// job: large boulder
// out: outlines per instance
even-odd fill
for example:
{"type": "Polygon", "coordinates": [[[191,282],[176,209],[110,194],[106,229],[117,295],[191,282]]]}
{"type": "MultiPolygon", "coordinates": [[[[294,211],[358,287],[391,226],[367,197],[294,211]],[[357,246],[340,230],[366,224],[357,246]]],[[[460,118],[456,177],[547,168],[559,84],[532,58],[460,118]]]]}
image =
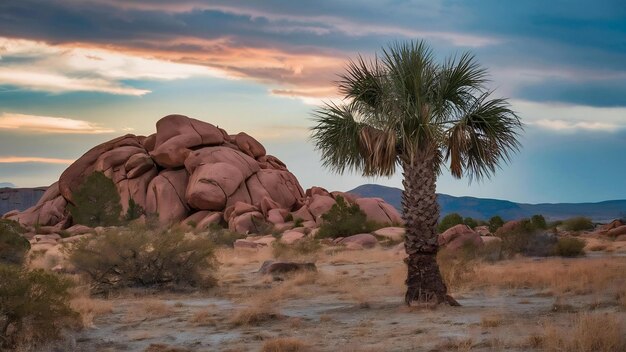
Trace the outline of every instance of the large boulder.
{"type": "Polygon", "coordinates": [[[359,234],[347,237],[346,237],[337,242],[338,244],[345,245],[349,249],[358,249],[371,248],[375,247],[378,243],[376,237],[371,234],[359,234]]]}
{"type": "Polygon", "coordinates": [[[616,227],[608,231],[607,234],[610,238],[611,237],[615,238],[622,235],[626,235],[626,225],[621,225],[623,226],[616,227]]]}
{"type": "Polygon", "coordinates": [[[468,245],[478,247],[483,247],[483,242],[480,235],[467,226],[468,225],[460,224],[450,228],[443,233],[438,236],[438,241],[439,245],[444,247],[450,250],[457,250],[463,247],[468,245]]]}
{"type": "Polygon", "coordinates": [[[400,215],[392,206],[377,198],[358,198],[348,193],[332,192],[320,187],[313,187],[304,192],[297,179],[277,157],[268,154],[260,142],[243,132],[233,135],[211,124],[181,115],[167,115],[156,123],[156,133],[146,136],[126,135],[101,144],[88,151],[63,172],[58,182],[49,187],[36,205],[24,211],[13,211],[3,217],[18,221],[28,228],[49,229],[48,233],[57,233],[73,225],[67,206],[72,205],[72,195],[82,184],[85,178],[95,171],[99,171],[112,180],[120,197],[123,216],[127,211],[132,200],[147,216],[156,215],[163,225],[181,223],[203,229],[212,224],[228,225],[231,230],[246,233],[267,232],[272,225],[275,230],[285,231],[297,226],[311,233],[321,224],[322,215],[329,211],[340,195],[352,204],[357,203],[371,221],[387,224],[402,223],[400,215]]]}
{"type": "Polygon", "coordinates": [[[400,214],[395,208],[380,198],[360,198],[355,200],[355,202],[366,215],[368,220],[381,224],[400,224],[403,222],[400,214]]]}

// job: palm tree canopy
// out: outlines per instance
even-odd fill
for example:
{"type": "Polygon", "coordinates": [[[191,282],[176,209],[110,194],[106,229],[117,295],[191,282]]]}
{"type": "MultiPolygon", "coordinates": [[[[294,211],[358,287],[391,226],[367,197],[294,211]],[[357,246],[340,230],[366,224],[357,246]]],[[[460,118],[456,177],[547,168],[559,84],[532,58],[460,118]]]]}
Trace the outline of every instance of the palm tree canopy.
{"type": "Polygon", "coordinates": [[[324,165],[339,173],[349,170],[361,171],[366,176],[389,176],[395,173],[396,165],[409,164],[428,159],[438,171],[446,165],[454,177],[468,176],[470,180],[491,176],[502,161],[508,162],[512,153],[519,149],[518,132],[522,126],[519,118],[511,109],[505,99],[493,99],[486,87],[486,72],[470,53],[448,58],[442,63],[436,63],[430,48],[422,41],[392,44],[371,61],[360,57],[348,63],[346,72],[340,76],[339,89],[345,98],[342,104],[328,103],[314,113],[315,126],[312,132],[312,139],[321,152],[324,165]]]}

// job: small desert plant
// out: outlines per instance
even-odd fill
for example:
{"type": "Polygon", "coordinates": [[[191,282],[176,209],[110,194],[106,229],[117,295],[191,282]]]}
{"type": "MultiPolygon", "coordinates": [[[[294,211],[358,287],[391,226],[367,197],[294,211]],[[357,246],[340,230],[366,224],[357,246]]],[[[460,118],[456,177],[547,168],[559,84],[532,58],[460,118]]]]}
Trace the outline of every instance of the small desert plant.
{"type": "Polygon", "coordinates": [[[535,229],[547,229],[547,227],[548,227],[545,219],[542,215],[538,214],[537,215],[533,215],[530,220],[532,225],[535,229]]]}
{"type": "Polygon", "coordinates": [[[504,225],[504,221],[503,220],[500,216],[496,215],[491,218],[490,219],[488,223],[489,229],[491,233],[495,233],[498,229],[504,225]]]}
{"type": "Polygon", "coordinates": [[[93,292],[99,293],[125,287],[176,286],[193,286],[208,287],[215,283],[211,273],[216,267],[212,240],[205,236],[186,237],[184,233],[177,229],[166,231],[154,231],[143,228],[134,228],[126,230],[109,231],[95,238],[81,240],[69,252],[69,259],[79,272],[86,274],[91,279],[93,292]]]}
{"type": "Polygon", "coordinates": [[[463,219],[463,223],[472,229],[473,229],[478,226],[478,221],[470,217],[467,217],[463,219]]]}
{"type": "Polygon", "coordinates": [[[23,263],[26,255],[30,248],[30,242],[20,235],[26,231],[16,222],[9,220],[2,219],[0,222],[0,264],[4,263],[9,264],[15,264],[19,265],[23,263]]]}
{"type": "Polygon", "coordinates": [[[120,221],[120,217],[122,210],[120,202],[120,197],[113,181],[101,172],[95,172],[87,177],[77,191],[72,193],[72,203],[69,207],[74,223],[86,225],[91,227],[119,225],[120,221]]]}
{"type": "Polygon", "coordinates": [[[246,235],[242,234],[222,228],[219,224],[211,224],[208,229],[209,230],[208,237],[216,246],[221,246],[232,247],[237,239],[241,239],[246,237],[246,235]]]}
{"type": "Polygon", "coordinates": [[[540,230],[534,227],[531,221],[523,218],[515,228],[507,232],[500,232],[497,234],[502,240],[502,251],[504,256],[509,257],[519,254],[534,256],[549,256],[555,254],[556,237],[553,235],[540,230]]]}
{"type": "Polygon", "coordinates": [[[580,231],[593,230],[594,226],[590,218],[584,217],[575,217],[565,220],[562,225],[565,230],[570,231],[576,231],[576,232],[580,231]]]}
{"type": "Polygon", "coordinates": [[[304,222],[305,221],[301,218],[295,218],[294,221],[294,227],[302,227],[304,222]]]}
{"type": "Polygon", "coordinates": [[[275,306],[268,302],[259,302],[262,304],[243,308],[236,312],[230,321],[234,326],[251,326],[258,325],[264,322],[277,320],[283,317],[276,311],[275,306]]]}
{"type": "Polygon", "coordinates": [[[129,200],[127,211],[124,218],[128,222],[138,219],[142,215],[145,213],[144,209],[131,198],[129,200]]]}
{"type": "Polygon", "coordinates": [[[457,213],[451,213],[442,218],[438,225],[437,229],[439,233],[443,233],[444,232],[448,229],[454,226],[459,224],[463,224],[463,218],[457,213]]]}
{"type": "Polygon", "coordinates": [[[307,350],[307,344],[298,339],[292,338],[274,338],[267,341],[263,344],[262,352],[299,352],[307,350]]]}
{"type": "Polygon", "coordinates": [[[579,256],[584,254],[585,241],[574,237],[563,237],[558,239],[556,246],[556,251],[558,255],[565,257],[574,257],[579,256]]]}
{"type": "Polygon", "coordinates": [[[287,258],[298,257],[312,254],[318,252],[321,248],[320,243],[316,240],[312,238],[304,238],[292,244],[286,244],[279,241],[274,241],[272,245],[272,251],[274,258],[287,258]]]}
{"type": "Polygon", "coordinates": [[[11,349],[17,346],[26,344],[32,348],[50,340],[58,339],[63,328],[77,325],[79,318],[78,314],[71,309],[69,303],[70,294],[68,290],[71,286],[70,282],[54,274],[39,270],[30,271],[14,266],[0,265],[0,349],[6,348],[11,349]]]}
{"type": "Polygon", "coordinates": [[[349,205],[342,196],[338,196],[335,203],[327,213],[322,215],[323,222],[317,234],[317,238],[325,238],[332,237],[332,238],[349,236],[361,233],[371,232],[376,226],[368,221],[365,213],[361,210],[357,204],[349,205]]]}

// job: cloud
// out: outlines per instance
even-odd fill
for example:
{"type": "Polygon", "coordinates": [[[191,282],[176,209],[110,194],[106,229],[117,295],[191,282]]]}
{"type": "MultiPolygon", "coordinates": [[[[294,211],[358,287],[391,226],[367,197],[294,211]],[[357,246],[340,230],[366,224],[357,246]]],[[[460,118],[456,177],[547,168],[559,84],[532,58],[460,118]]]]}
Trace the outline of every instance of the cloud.
{"type": "Polygon", "coordinates": [[[511,100],[512,107],[522,119],[524,123],[544,129],[563,132],[587,131],[606,132],[615,132],[626,129],[626,107],[598,107],[570,104],[533,102],[521,100],[511,100]]]}
{"type": "Polygon", "coordinates": [[[538,126],[542,128],[560,131],[586,130],[597,131],[603,131],[612,132],[621,127],[615,124],[598,122],[586,121],[569,121],[556,119],[554,120],[541,119],[543,120],[532,121],[531,124],[538,126]]]}
{"type": "Polygon", "coordinates": [[[112,129],[108,129],[87,121],[56,117],[43,116],[8,113],[2,113],[0,116],[0,130],[15,130],[32,132],[49,133],[78,134],[99,134],[116,132],[112,129]]]}
{"type": "Polygon", "coordinates": [[[14,86],[34,90],[53,92],[83,91],[100,92],[112,94],[140,96],[149,93],[149,90],[130,87],[120,82],[126,80],[168,80],[181,79],[198,76],[226,77],[221,70],[199,65],[185,64],[98,48],[72,45],[51,45],[43,42],[19,39],[0,38],[0,85],[14,86]]]}
{"type": "Polygon", "coordinates": [[[46,158],[47,157],[30,157],[8,156],[0,156],[0,163],[35,163],[58,164],[70,164],[74,162],[74,160],[70,159],[46,158]]]}

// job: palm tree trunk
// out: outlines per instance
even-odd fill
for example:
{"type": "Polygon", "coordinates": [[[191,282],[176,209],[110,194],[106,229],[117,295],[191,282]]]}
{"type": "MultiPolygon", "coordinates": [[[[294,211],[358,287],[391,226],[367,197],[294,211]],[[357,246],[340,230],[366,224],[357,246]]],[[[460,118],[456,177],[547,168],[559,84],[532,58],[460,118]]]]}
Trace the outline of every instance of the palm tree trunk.
{"type": "Polygon", "coordinates": [[[436,194],[436,172],[431,158],[421,158],[408,163],[403,163],[403,182],[404,188],[402,200],[403,214],[406,228],[405,249],[408,256],[405,260],[408,270],[406,282],[407,290],[405,297],[408,306],[414,301],[423,302],[434,302],[438,303],[447,302],[454,306],[459,304],[447,294],[447,289],[440,272],[436,259],[438,248],[437,233],[436,229],[439,216],[439,207],[436,194]]]}

